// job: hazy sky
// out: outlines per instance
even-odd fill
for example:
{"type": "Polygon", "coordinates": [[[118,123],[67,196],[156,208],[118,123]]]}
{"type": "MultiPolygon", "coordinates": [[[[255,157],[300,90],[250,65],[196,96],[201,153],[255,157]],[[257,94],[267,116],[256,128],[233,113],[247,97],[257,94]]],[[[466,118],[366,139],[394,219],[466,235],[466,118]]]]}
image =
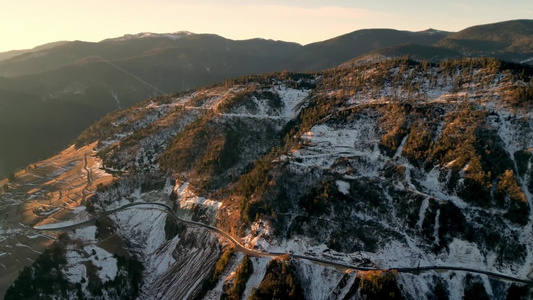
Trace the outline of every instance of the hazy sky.
{"type": "Polygon", "coordinates": [[[231,39],[242,39],[258,37],[297,42],[303,44],[323,40],[363,28],[390,28],[416,31],[431,28],[452,31],[457,31],[470,26],[507,20],[533,18],[533,0],[460,0],[410,0],[333,0],[327,1],[305,0],[268,0],[243,1],[239,0],[95,0],[0,0],[0,51],[29,48],[52,41],[67,40],[99,41],[106,38],[121,36],[127,33],[152,32],[165,33],[185,30],[197,33],[215,33],[231,39]]]}

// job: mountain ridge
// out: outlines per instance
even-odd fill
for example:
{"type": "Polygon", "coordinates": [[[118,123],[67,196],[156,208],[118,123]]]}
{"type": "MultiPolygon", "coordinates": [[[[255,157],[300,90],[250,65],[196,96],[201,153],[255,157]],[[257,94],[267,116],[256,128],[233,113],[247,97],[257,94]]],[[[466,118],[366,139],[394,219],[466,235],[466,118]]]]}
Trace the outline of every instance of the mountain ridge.
{"type": "Polygon", "coordinates": [[[515,20],[475,26],[467,28],[459,32],[451,34],[435,45],[460,51],[469,55],[485,56],[492,55],[498,55],[503,59],[519,61],[533,56],[533,20],[515,20]]]}
{"type": "MultiPolygon", "coordinates": [[[[257,39],[234,41],[213,34],[185,34],[179,39],[173,40],[158,34],[151,34],[151,38],[133,38],[126,41],[103,41],[98,43],[72,42],[49,49],[0,62],[0,74],[12,74],[34,73],[3,80],[2,88],[9,91],[9,95],[0,95],[0,101],[7,99],[22,99],[30,93],[41,99],[30,114],[38,115],[39,110],[50,112],[50,116],[41,118],[41,127],[46,128],[46,120],[61,117],[51,109],[46,107],[46,103],[79,103],[80,107],[94,107],[88,115],[79,117],[80,124],[68,124],[73,128],[80,130],[113,109],[126,107],[150,96],[195,88],[227,79],[251,74],[285,70],[294,71],[320,70],[334,67],[372,50],[376,57],[395,57],[409,55],[416,59],[433,59],[456,58],[463,54],[453,49],[447,50],[431,46],[433,42],[448,33],[431,31],[411,32],[387,29],[366,29],[352,32],[338,37],[304,46],[294,43],[257,39]],[[423,45],[402,45],[409,41],[414,42],[421,41],[423,45]],[[377,49],[395,43],[399,43],[391,48],[377,49]],[[115,74],[111,79],[106,73],[115,74]]],[[[44,157],[34,154],[23,159],[0,153],[0,167],[0,176],[4,176],[32,161],[44,157]]],[[[31,130],[27,135],[26,148],[37,150],[38,144],[31,144],[32,136],[31,130]]],[[[16,120],[11,119],[14,127],[25,127],[23,118],[16,120]]],[[[513,57],[526,62],[530,57],[526,55],[513,57]]],[[[15,138],[6,133],[0,133],[7,138],[5,145],[10,145],[9,138],[15,138]]],[[[50,129],[49,139],[61,134],[50,129]]],[[[67,141],[75,138],[75,134],[70,134],[63,139],[67,141]]],[[[7,116],[18,114],[13,111],[4,111],[7,116]]],[[[55,145],[56,151],[67,144],[55,145]]],[[[6,150],[11,153],[17,153],[15,148],[6,150]]],[[[73,112],[80,110],[69,106],[73,112]]],[[[46,152],[45,156],[54,153],[46,152]]]]}
{"type": "Polygon", "coordinates": [[[57,42],[52,42],[41,45],[36,46],[31,49],[13,50],[6,51],[4,52],[0,52],[0,61],[6,60],[29,52],[34,52],[38,51],[52,48],[62,44],[68,43],[70,41],[55,41],[57,42]]]}

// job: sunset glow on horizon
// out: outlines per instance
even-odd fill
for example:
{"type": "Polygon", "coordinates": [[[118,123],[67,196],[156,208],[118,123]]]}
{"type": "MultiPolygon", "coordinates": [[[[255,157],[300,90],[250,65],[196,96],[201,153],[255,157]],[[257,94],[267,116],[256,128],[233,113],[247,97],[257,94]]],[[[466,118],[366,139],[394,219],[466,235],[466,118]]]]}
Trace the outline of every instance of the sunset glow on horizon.
{"type": "Polygon", "coordinates": [[[22,1],[2,0],[0,6],[0,52],[17,49],[25,49],[51,42],[63,40],[79,40],[96,42],[104,39],[142,32],[152,32],[161,33],[181,31],[189,31],[195,33],[213,33],[232,39],[263,38],[288,41],[306,44],[327,39],[360,29],[371,28],[388,28],[417,31],[433,28],[448,31],[457,31],[470,26],[515,19],[531,18],[533,14],[533,2],[515,0],[502,2],[498,1],[427,1],[338,1],[242,1],[232,0],[222,3],[214,1],[180,1],[158,0],[153,1],[97,0],[88,2],[61,0],[40,1],[36,0],[22,1]]]}

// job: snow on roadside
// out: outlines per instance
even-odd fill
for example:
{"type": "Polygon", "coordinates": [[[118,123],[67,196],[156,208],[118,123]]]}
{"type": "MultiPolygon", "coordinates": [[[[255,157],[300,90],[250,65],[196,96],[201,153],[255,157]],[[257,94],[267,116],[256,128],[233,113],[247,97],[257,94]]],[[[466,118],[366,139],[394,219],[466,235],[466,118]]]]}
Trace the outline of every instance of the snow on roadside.
{"type": "MultiPolygon", "coordinates": [[[[402,292],[413,297],[417,296],[419,300],[420,299],[425,299],[428,295],[432,295],[434,290],[430,283],[433,283],[434,272],[427,272],[416,275],[408,273],[398,273],[397,279],[398,285],[402,285],[402,292]]],[[[452,299],[462,299],[460,298],[449,298],[452,299]]]]}
{"type": "Polygon", "coordinates": [[[264,277],[266,273],[266,269],[267,265],[271,260],[270,258],[258,257],[251,257],[250,259],[252,263],[254,271],[248,280],[246,284],[245,290],[243,294],[243,299],[247,299],[247,298],[251,293],[253,288],[257,288],[260,284],[264,277]]]}
{"type": "Polygon", "coordinates": [[[235,277],[235,271],[245,256],[240,252],[236,252],[231,257],[223,272],[219,277],[219,280],[216,285],[209,293],[206,298],[214,299],[215,297],[219,297],[222,299],[224,285],[235,277]]]}
{"type": "Polygon", "coordinates": [[[71,238],[74,239],[79,239],[87,241],[92,241],[95,239],[97,230],[96,226],[85,226],[87,227],[80,228],[75,230],[73,234],[71,234],[71,238]]]}
{"type": "Polygon", "coordinates": [[[485,261],[484,257],[476,244],[454,238],[452,242],[448,245],[449,250],[449,254],[444,258],[439,259],[442,265],[447,265],[461,267],[467,267],[477,269],[485,265],[485,261]]]}
{"type": "Polygon", "coordinates": [[[216,213],[220,207],[221,203],[217,201],[197,196],[189,187],[189,182],[185,182],[181,184],[177,183],[174,188],[174,191],[178,198],[179,204],[180,204],[180,208],[185,209],[189,209],[197,205],[201,205],[205,207],[209,208],[212,214],[216,214],[216,213]]]}
{"type": "Polygon", "coordinates": [[[334,268],[318,265],[306,260],[298,260],[296,266],[299,280],[300,280],[304,289],[304,292],[307,297],[318,300],[323,300],[330,299],[331,293],[337,286],[340,281],[343,277],[345,273],[339,272],[334,268]]]}
{"type": "Polygon", "coordinates": [[[251,249],[256,249],[268,251],[271,251],[271,246],[267,239],[271,237],[272,230],[267,223],[260,221],[253,223],[250,227],[249,233],[241,239],[242,244],[251,249]]]}
{"type": "Polygon", "coordinates": [[[167,214],[164,210],[136,208],[135,209],[131,209],[120,211],[110,217],[121,227],[123,233],[127,238],[140,244],[140,250],[144,253],[148,255],[152,253],[166,241],[164,227],[167,214]]]}
{"type": "MultiPolygon", "coordinates": [[[[122,234],[126,239],[138,245],[137,248],[142,254],[143,264],[145,268],[145,281],[148,286],[157,281],[159,277],[167,272],[176,262],[173,253],[181,239],[177,236],[172,239],[167,241],[165,233],[165,223],[168,215],[165,211],[158,209],[137,207],[134,209],[129,209],[118,212],[111,216],[119,227],[122,234]]],[[[149,193],[141,194],[139,188],[130,196],[137,202],[144,200],[149,202],[156,201],[158,195],[149,193]]]]}
{"type": "Polygon", "coordinates": [[[466,275],[466,273],[461,272],[457,272],[450,271],[446,272],[444,278],[448,277],[447,283],[448,282],[449,299],[463,299],[464,291],[464,283],[466,275]]]}

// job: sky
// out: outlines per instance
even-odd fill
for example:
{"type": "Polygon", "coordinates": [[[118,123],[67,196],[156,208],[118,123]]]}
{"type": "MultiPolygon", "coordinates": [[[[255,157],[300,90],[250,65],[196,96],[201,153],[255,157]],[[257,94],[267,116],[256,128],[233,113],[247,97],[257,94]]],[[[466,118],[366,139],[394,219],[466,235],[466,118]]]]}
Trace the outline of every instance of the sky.
{"type": "Polygon", "coordinates": [[[142,32],[167,33],[181,31],[189,31],[195,33],[213,33],[232,39],[262,38],[289,41],[305,44],[324,40],[357,30],[369,28],[390,28],[402,30],[418,31],[430,28],[449,31],[457,31],[471,26],[515,19],[533,19],[533,1],[529,0],[463,0],[459,1],[453,0],[331,0],[327,1],[307,0],[182,0],[45,0],[0,0],[0,52],[17,49],[26,49],[50,42],[65,40],[78,40],[96,42],[104,39],[142,32]]]}

